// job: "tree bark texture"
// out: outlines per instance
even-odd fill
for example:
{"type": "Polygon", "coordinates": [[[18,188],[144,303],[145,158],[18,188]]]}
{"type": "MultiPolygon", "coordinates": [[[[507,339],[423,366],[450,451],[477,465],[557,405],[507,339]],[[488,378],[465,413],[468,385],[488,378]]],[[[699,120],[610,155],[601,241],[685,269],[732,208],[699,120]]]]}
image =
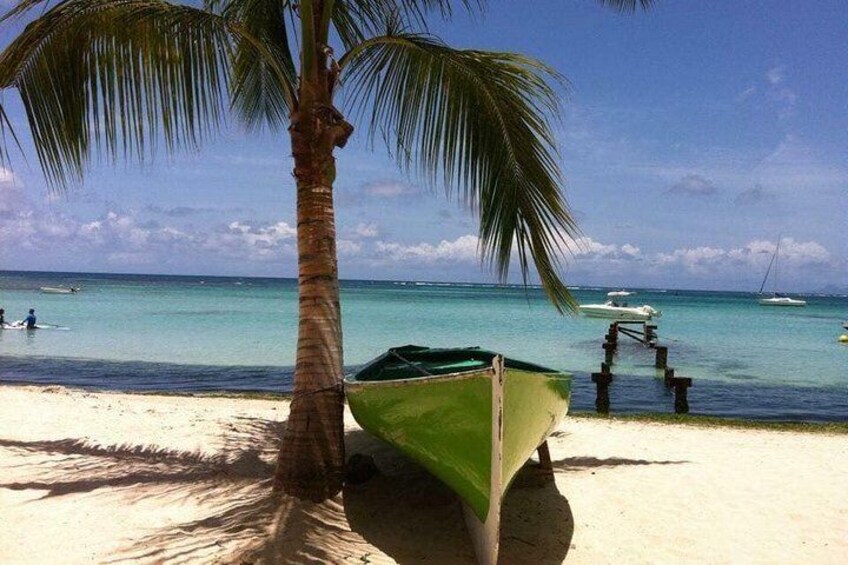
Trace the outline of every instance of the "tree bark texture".
{"type": "Polygon", "coordinates": [[[342,387],[343,367],[343,349],[332,186],[335,176],[334,148],[344,146],[353,129],[332,105],[332,91],[335,80],[334,72],[328,67],[326,53],[318,52],[319,72],[312,80],[301,80],[298,103],[292,114],[290,130],[297,186],[297,219],[299,322],[293,400],[275,475],[274,488],[296,497],[320,501],[336,495],[342,489],[345,461],[343,425],[344,395],[342,387]]]}

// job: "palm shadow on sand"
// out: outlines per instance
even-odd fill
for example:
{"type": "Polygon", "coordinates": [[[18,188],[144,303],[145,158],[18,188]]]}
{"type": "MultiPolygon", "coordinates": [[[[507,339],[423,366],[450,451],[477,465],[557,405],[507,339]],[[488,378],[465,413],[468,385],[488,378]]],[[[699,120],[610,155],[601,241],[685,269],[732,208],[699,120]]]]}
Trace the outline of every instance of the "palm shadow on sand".
{"type": "MultiPolygon", "coordinates": [[[[77,439],[26,442],[0,439],[0,447],[20,455],[17,465],[26,472],[27,480],[0,484],[3,489],[43,491],[41,497],[26,504],[36,505],[44,499],[98,492],[98,496],[113,497],[122,504],[201,505],[196,519],[163,525],[149,532],[126,532],[131,540],[109,563],[181,561],[252,563],[313,563],[386,562],[386,558],[399,563],[444,562],[474,564],[474,552],[456,495],[430,474],[386,444],[357,429],[346,431],[347,452],[372,455],[380,472],[365,484],[346,487],[342,495],[318,505],[275,496],[270,489],[273,463],[286,422],[239,418],[229,423],[214,455],[139,445],[103,446],[77,439]]],[[[538,481],[530,463],[504,498],[501,534],[501,563],[561,563],[568,553],[574,531],[572,509],[553,481],[538,481]]],[[[675,461],[648,461],[611,458],[573,457],[553,462],[557,473],[585,472],[596,467],[683,463],[675,461]]]]}
{"type": "MultiPolygon", "coordinates": [[[[454,493],[426,471],[383,442],[360,430],[349,430],[346,435],[347,452],[373,456],[380,472],[363,485],[347,486],[341,496],[323,505],[292,503],[279,513],[268,542],[246,561],[261,563],[425,563],[475,564],[474,550],[465,526],[459,501],[454,493]]],[[[528,469],[528,481],[516,481],[535,485],[530,487],[517,485],[510,490],[504,504],[501,537],[501,563],[561,563],[569,549],[574,529],[570,506],[552,481],[541,482],[533,479],[533,469],[528,469]]]]}
{"type": "Polygon", "coordinates": [[[0,439],[0,449],[9,450],[17,456],[15,467],[25,472],[28,480],[2,483],[0,487],[20,491],[33,490],[44,494],[27,502],[39,513],[38,503],[55,497],[92,495],[117,502],[131,512],[134,504],[150,504],[166,506],[198,505],[203,508],[196,519],[155,529],[151,533],[125,532],[132,542],[108,562],[160,562],[172,560],[203,560],[209,556],[251,543],[266,536],[277,506],[270,487],[274,459],[285,422],[244,418],[236,418],[231,422],[213,454],[162,448],[154,445],[101,445],[81,438],[49,441],[23,441],[0,439]]]}

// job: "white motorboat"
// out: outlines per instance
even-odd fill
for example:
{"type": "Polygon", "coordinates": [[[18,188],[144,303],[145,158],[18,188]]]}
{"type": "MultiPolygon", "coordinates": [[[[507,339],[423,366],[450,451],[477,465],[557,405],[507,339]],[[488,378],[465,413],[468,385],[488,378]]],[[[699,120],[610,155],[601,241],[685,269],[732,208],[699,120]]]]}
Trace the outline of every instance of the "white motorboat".
{"type": "Polygon", "coordinates": [[[774,267],[773,283],[774,289],[773,296],[766,298],[761,298],[757,301],[760,305],[773,306],[796,307],[801,307],[806,306],[807,302],[800,299],[794,299],[783,295],[777,292],[778,263],[780,243],[781,237],[778,237],[776,248],[768,267],[760,288],[759,293],[762,294],[770,273],[774,267]]]}
{"type": "Polygon", "coordinates": [[[661,312],[657,310],[649,305],[633,306],[629,306],[626,302],[619,299],[632,295],[632,293],[625,291],[614,291],[607,294],[607,301],[603,304],[592,304],[580,305],[578,310],[586,316],[591,317],[613,319],[631,321],[645,321],[661,316],[661,312]]]}
{"type": "Polygon", "coordinates": [[[781,306],[793,306],[795,307],[806,306],[807,302],[800,299],[795,299],[785,296],[781,296],[776,294],[776,295],[770,298],[763,298],[758,300],[760,305],[781,306]]]}
{"type": "Polygon", "coordinates": [[[44,286],[39,288],[42,293],[57,294],[73,294],[78,293],[80,289],[76,287],[56,287],[44,286]]]}

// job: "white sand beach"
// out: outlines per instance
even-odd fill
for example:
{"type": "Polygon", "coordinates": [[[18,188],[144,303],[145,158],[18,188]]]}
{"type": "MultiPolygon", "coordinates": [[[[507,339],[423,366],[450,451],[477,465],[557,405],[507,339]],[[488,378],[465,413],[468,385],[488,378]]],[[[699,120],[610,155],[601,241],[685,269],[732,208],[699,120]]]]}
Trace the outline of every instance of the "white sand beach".
{"type": "MultiPolygon", "coordinates": [[[[81,563],[329,563],[473,563],[473,550],[463,525],[459,503],[449,490],[412,463],[361,431],[350,417],[347,426],[349,451],[373,454],[381,473],[366,484],[348,488],[338,498],[317,506],[272,498],[269,481],[288,406],[287,401],[92,393],[59,387],[0,386],[0,562],[6,564],[81,563]]],[[[501,563],[607,563],[836,563],[848,560],[848,442],[845,435],[834,435],[567,418],[549,442],[556,471],[554,483],[531,486],[514,485],[505,500],[501,563]]]]}

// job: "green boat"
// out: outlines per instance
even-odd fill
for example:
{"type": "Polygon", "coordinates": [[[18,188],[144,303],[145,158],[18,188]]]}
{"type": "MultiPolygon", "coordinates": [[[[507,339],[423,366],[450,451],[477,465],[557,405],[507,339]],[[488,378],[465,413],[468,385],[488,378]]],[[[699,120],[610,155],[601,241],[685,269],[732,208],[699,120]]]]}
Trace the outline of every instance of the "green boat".
{"type": "Polygon", "coordinates": [[[450,487],[462,500],[467,524],[474,540],[478,562],[488,564],[497,563],[501,503],[504,495],[519,470],[555,428],[568,409],[571,386],[570,375],[533,364],[505,358],[497,353],[476,348],[436,349],[410,345],[391,349],[345,380],[346,396],[354,417],[364,429],[386,441],[420,464],[450,487]]]}

